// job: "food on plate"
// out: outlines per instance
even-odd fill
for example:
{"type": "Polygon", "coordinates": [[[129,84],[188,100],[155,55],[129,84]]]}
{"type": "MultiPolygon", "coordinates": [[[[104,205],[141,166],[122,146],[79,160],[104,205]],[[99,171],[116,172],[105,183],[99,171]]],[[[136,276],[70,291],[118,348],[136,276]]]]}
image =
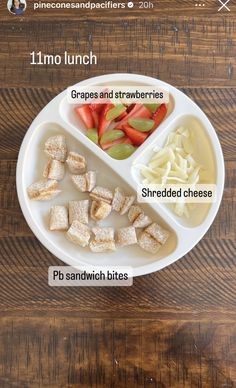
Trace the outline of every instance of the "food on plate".
{"type": "Polygon", "coordinates": [[[143,231],[139,237],[138,240],[138,244],[141,248],[149,253],[154,254],[156,254],[161,247],[161,244],[159,243],[152,237],[147,233],[143,231]]]}
{"type": "Polygon", "coordinates": [[[86,180],[86,188],[88,192],[91,192],[94,188],[96,184],[96,172],[94,171],[90,171],[85,174],[86,180]]]}
{"type": "Polygon", "coordinates": [[[75,244],[80,245],[78,246],[84,247],[88,246],[90,237],[90,229],[84,224],[76,220],[74,220],[71,225],[66,234],[68,240],[75,244]]]}
{"type": "Polygon", "coordinates": [[[111,121],[109,120],[114,120],[120,117],[123,117],[123,115],[126,111],[126,107],[125,106],[121,104],[118,104],[112,108],[107,112],[106,116],[106,120],[111,121]]]}
{"type": "Polygon", "coordinates": [[[110,147],[107,152],[109,156],[110,156],[115,159],[120,160],[126,159],[127,158],[133,154],[133,152],[137,149],[131,144],[130,144],[124,142],[120,144],[115,144],[110,147]]]}
{"type": "Polygon", "coordinates": [[[89,139],[96,144],[98,144],[98,133],[97,129],[89,129],[86,134],[89,139]]]}
{"type": "Polygon", "coordinates": [[[90,215],[92,219],[98,222],[106,218],[111,213],[112,207],[107,203],[103,201],[92,201],[90,212],[90,215]]]}
{"type": "Polygon", "coordinates": [[[92,229],[92,230],[95,236],[93,240],[91,241],[89,245],[92,252],[102,253],[103,252],[115,251],[116,249],[114,235],[114,229],[110,227],[106,227],[102,228],[100,227],[96,227],[92,229]]]}
{"type": "Polygon", "coordinates": [[[166,104],[161,104],[161,105],[157,107],[157,109],[153,112],[152,117],[152,118],[154,121],[154,125],[152,129],[151,128],[151,133],[159,126],[164,119],[167,113],[167,108],[166,104]]]}
{"type": "MultiPolygon", "coordinates": [[[[200,171],[202,167],[195,159],[193,156],[193,137],[194,135],[192,131],[186,128],[181,127],[169,135],[165,146],[161,148],[155,147],[153,156],[146,166],[145,165],[141,166],[141,173],[145,179],[141,182],[145,185],[152,184],[189,184],[192,186],[200,182],[200,171]]],[[[189,217],[189,211],[193,205],[186,203],[181,199],[181,201],[177,200],[173,207],[174,212],[179,216],[184,216],[189,217]]]]}
{"type": "MultiPolygon", "coordinates": [[[[82,247],[89,246],[92,252],[102,253],[116,251],[114,227],[96,227],[92,229],[94,237],[90,242],[91,231],[88,226],[90,219],[98,223],[108,217],[114,210],[122,216],[128,212],[128,218],[132,225],[117,230],[117,245],[124,246],[132,245],[137,243],[136,228],[146,228],[141,234],[139,238],[139,243],[140,247],[151,253],[156,253],[160,246],[164,244],[169,236],[169,232],[167,232],[145,215],[141,207],[137,205],[133,205],[136,198],[134,195],[127,195],[121,187],[116,187],[114,193],[108,188],[96,185],[96,171],[86,171],[87,163],[85,158],[77,152],[69,152],[66,160],[66,141],[64,136],[58,135],[49,138],[46,143],[45,148],[50,157],[43,172],[44,179],[37,181],[27,188],[29,198],[33,200],[50,200],[61,192],[58,187],[58,181],[64,178],[65,170],[65,160],[71,173],[72,172],[71,178],[73,183],[78,190],[83,193],[87,192],[89,197],[88,199],[70,201],[65,205],[55,205],[50,207],[49,222],[49,230],[54,231],[66,231],[66,236],[69,241],[82,247]],[[46,179],[51,177],[55,179],[46,179]]],[[[123,114],[123,121],[130,114],[120,108],[115,111],[115,107],[108,117],[108,122],[112,116],[116,120],[123,114]]],[[[107,141],[111,140],[109,132],[105,132],[106,136],[102,137],[107,141]]],[[[142,114],[145,114],[146,110],[142,109],[142,114]]],[[[104,119],[105,121],[107,116],[105,114],[104,119]]]]}
{"type": "Polygon", "coordinates": [[[117,234],[117,241],[120,246],[124,246],[136,244],[137,242],[136,231],[134,227],[132,226],[128,226],[130,227],[126,227],[118,229],[117,234]]]}
{"type": "Polygon", "coordinates": [[[51,199],[61,193],[58,186],[58,182],[64,178],[65,173],[65,169],[64,162],[66,157],[67,149],[66,144],[66,140],[64,135],[58,135],[49,137],[45,143],[45,151],[50,157],[44,169],[43,174],[44,179],[42,179],[32,184],[27,188],[27,192],[30,199],[35,200],[42,201],[46,201],[51,199]]]}
{"type": "Polygon", "coordinates": [[[88,224],[89,204],[89,200],[81,200],[79,201],[70,201],[69,204],[69,223],[72,224],[75,220],[80,222],[84,224],[88,224]]]}
{"type": "Polygon", "coordinates": [[[76,115],[77,114],[87,129],[95,128],[94,127],[94,120],[91,111],[90,106],[86,104],[85,104],[75,108],[76,115]]]}
{"type": "Polygon", "coordinates": [[[92,171],[90,171],[86,173],[81,175],[72,175],[71,177],[74,184],[79,191],[84,192],[88,192],[92,191],[96,184],[96,172],[92,171]]]}
{"type": "Polygon", "coordinates": [[[122,209],[125,199],[125,195],[122,189],[118,187],[117,187],[114,192],[114,198],[113,196],[112,206],[113,210],[117,211],[118,213],[122,209]]]}
{"type": "Polygon", "coordinates": [[[64,162],[66,158],[67,151],[66,140],[64,135],[55,135],[57,136],[52,136],[48,138],[45,144],[45,153],[51,157],[53,159],[55,159],[59,161],[64,162]]]}
{"type": "Polygon", "coordinates": [[[153,128],[154,124],[154,120],[150,119],[135,118],[131,118],[129,119],[128,120],[128,124],[133,128],[142,132],[148,132],[153,128]]]}
{"type": "Polygon", "coordinates": [[[126,214],[132,205],[135,200],[135,196],[125,196],[125,199],[119,212],[121,214],[119,215],[123,215],[126,214]]]}
{"type": "Polygon", "coordinates": [[[156,254],[163,244],[165,244],[169,236],[169,232],[156,223],[152,223],[152,224],[142,231],[141,235],[139,236],[138,243],[139,244],[141,248],[150,253],[156,254]]]}
{"type": "Polygon", "coordinates": [[[99,140],[103,134],[108,128],[112,121],[107,115],[109,111],[110,110],[114,108],[114,104],[109,103],[104,105],[101,111],[100,116],[98,120],[98,132],[99,140]]]}
{"type": "Polygon", "coordinates": [[[85,126],[87,137],[93,142],[98,145],[113,158],[120,160],[128,158],[147,138],[162,122],[166,116],[167,112],[167,104],[147,104],[135,103],[126,105],[121,103],[114,104],[110,102],[105,104],[95,100],[93,103],[81,105],[75,108],[75,112],[85,126]]]}
{"type": "Polygon", "coordinates": [[[142,228],[146,227],[152,223],[152,221],[150,217],[145,215],[141,207],[137,205],[132,205],[128,213],[128,218],[129,220],[135,228],[142,228]]]}
{"type": "Polygon", "coordinates": [[[128,211],[135,200],[135,196],[126,196],[121,188],[117,187],[115,190],[113,199],[112,204],[112,208],[119,213],[121,214],[119,215],[123,215],[128,211]]]}
{"type": "Polygon", "coordinates": [[[116,126],[116,128],[120,129],[124,125],[128,123],[129,119],[133,118],[148,119],[152,117],[152,112],[144,105],[140,103],[136,103],[138,104],[132,104],[127,107],[127,114],[116,126]]]}
{"type": "MultiPolygon", "coordinates": [[[[123,130],[130,140],[132,145],[136,147],[140,146],[146,139],[148,136],[148,134],[137,130],[128,125],[124,125],[123,128],[123,130]]],[[[134,151],[136,149],[135,147],[134,151]]]]}
{"type": "Polygon", "coordinates": [[[152,224],[148,226],[145,230],[146,234],[147,233],[161,244],[164,245],[167,240],[169,236],[169,232],[161,227],[161,226],[156,223],[152,223],[152,224]]]}
{"type": "Polygon", "coordinates": [[[68,166],[69,170],[72,174],[81,174],[85,172],[86,170],[87,164],[85,158],[81,155],[76,152],[69,152],[66,162],[68,166]]]}
{"type": "Polygon", "coordinates": [[[67,230],[69,226],[68,214],[68,210],[66,206],[56,205],[54,206],[52,206],[50,210],[50,214],[49,229],[53,231],[67,230]]]}
{"type": "Polygon", "coordinates": [[[152,113],[156,112],[157,108],[161,105],[154,103],[150,103],[148,104],[144,104],[145,107],[149,109],[152,113]]]}
{"type": "Polygon", "coordinates": [[[101,146],[104,150],[110,148],[112,145],[122,143],[125,136],[124,132],[120,130],[108,130],[101,136],[100,140],[100,144],[101,146]]]}
{"type": "Polygon", "coordinates": [[[94,200],[100,200],[105,202],[109,204],[111,204],[112,203],[113,195],[112,191],[106,188],[98,186],[96,186],[90,193],[90,198],[94,200]]]}
{"type": "Polygon", "coordinates": [[[71,177],[72,181],[77,189],[82,192],[86,192],[87,190],[87,183],[85,174],[80,174],[82,175],[71,175],[71,177]]]}
{"type": "Polygon", "coordinates": [[[63,179],[65,174],[65,167],[64,163],[55,159],[49,159],[44,169],[43,173],[43,177],[46,178],[59,181],[63,179]]]}
{"type": "Polygon", "coordinates": [[[115,251],[116,249],[115,243],[112,241],[96,241],[94,240],[90,242],[89,246],[92,252],[97,253],[102,253],[115,251]]]}
{"type": "Polygon", "coordinates": [[[92,230],[95,236],[95,238],[94,236],[95,241],[114,241],[114,228],[110,227],[94,227],[92,230]]]}
{"type": "Polygon", "coordinates": [[[152,220],[151,220],[149,216],[146,216],[143,212],[141,213],[140,213],[133,223],[133,226],[136,228],[142,228],[148,226],[152,220]]]}
{"type": "Polygon", "coordinates": [[[58,189],[58,183],[56,180],[46,179],[42,179],[32,184],[27,188],[27,192],[30,199],[35,200],[42,201],[46,201],[51,199],[61,193],[61,190],[58,189]]]}

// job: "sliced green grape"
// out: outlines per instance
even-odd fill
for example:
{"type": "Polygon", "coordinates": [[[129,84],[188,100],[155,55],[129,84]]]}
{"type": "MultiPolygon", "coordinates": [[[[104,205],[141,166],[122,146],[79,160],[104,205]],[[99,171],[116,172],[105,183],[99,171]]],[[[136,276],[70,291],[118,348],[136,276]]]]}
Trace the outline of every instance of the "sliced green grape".
{"type": "Polygon", "coordinates": [[[88,129],[87,133],[86,133],[88,138],[93,142],[96,144],[98,144],[98,134],[97,129],[93,128],[95,129],[88,129]]]}
{"type": "Polygon", "coordinates": [[[120,130],[110,130],[106,132],[101,136],[100,143],[103,144],[116,140],[125,136],[124,132],[120,130]]]}
{"type": "Polygon", "coordinates": [[[148,132],[153,128],[154,124],[154,120],[149,119],[135,118],[132,118],[128,119],[128,123],[132,126],[131,127],[142,132],[148,132]]]}
{"type": "Polygon", "coordinates": [[[144,104],[145,107],[149,109],[152,113],[156,112],[157,108],[161,105],[159,104],[144,104]]]}
{"type": "Polygon", "coordinates": [[[121,143],[123,144],[117,144],[108,149],[108,153],[111,157],[118,160],[122,160],[128,158],[137,148],[129,144],[121,143]]]}
{"type": "Polygon", "coordinates": [[[124,105],[118,104],[120,105],[117,105],[113,108],[112,108],[107,112],[106,116],[106,120],[109,121],[114,120],[118,117],[123,113],[126,111],[126,107],[124,105]]]}

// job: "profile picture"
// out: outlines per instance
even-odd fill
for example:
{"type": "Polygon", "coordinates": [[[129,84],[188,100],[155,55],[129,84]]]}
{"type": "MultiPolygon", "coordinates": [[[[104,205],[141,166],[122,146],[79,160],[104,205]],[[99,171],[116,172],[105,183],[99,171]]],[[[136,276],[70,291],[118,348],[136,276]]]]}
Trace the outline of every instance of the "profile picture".
{"type": "Polygon", "coordinates": [[[14,14],[15,15],[21,15],[25,12],[26,8],[26,1],[24,0],[8,0],[7,7],[10,13],[14,14]]]}

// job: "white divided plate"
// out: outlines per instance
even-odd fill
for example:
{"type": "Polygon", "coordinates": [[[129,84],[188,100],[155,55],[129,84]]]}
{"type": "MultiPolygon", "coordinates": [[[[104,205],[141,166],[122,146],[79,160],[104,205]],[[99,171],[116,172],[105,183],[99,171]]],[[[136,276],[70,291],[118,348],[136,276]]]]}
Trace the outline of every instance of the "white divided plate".
{"type": "MultiPolygon", "coordinates": [[[[20,150],[17,167],[17,190],[21,208],[30,227],[36,236],[48,250],[68,265],[78,266],[87,264],[92,265],[133,266],[134,276],[144,275],[162,269],[179,259],[192,249],[204,235],[212,223],[217,213],[222,198],[224,183],[224,162],[221,147],[215,131],[207,117],[195,103],[177,89],[161,81],[146,76],[126,74],[112,74],[89,79],[78,84],[82,86],[101,85],[147,85],[168,87],[170,92],[170,101],[167,117],[155,132],[128,159],[120,161],[113,159],[86,137],[83,126],[73,112],[73,105],[68,105],[65,91],[52,100],[37,116],[26,133],[20,150]],[[198,204],[188,220],[177,217],[165,204],[141,204],[147,215],[164,227],[171,231],[171,237],[155,256],[147,253],[137,246],[118,248],[116,252],[100,254],[93,253],[87,248],[81,248],[67,241],[64,232],[50,232],[48,226],[48,217],[50,206],[57,204],[67,204],[69,200],[84,199],[87,195],[79,192],[73,187],[68,172],[60,185],[62,192],[59,196],[48,202],[30,201],[27,195],[27,187],[34,182],[42,178],[42,171],[47,160],[47,156],[43,152],[45,140],[52,135],[65,134],[67,140],[68,150],[78,151],[86,157],[88,164],[88,168],[97,171],[97,184],[113,189],[119,185],[128,193],[135,193],[137,184],[141,179],[139,171],[134,165],[142,162],[146,162],[151,158],[153,146],[158,145],[162,146],[165,142],[169,133],[177,129],[180,124],[192,129],[197,133],[194,154],[198,162],[208,167],[211,172],[212,179],[211,183],[217,183],[217,202],[210,204],[198,204]]],[[[120,216],[113,212],[101,225],[119,227],[128,226],[127,216],[120,216]]]]}

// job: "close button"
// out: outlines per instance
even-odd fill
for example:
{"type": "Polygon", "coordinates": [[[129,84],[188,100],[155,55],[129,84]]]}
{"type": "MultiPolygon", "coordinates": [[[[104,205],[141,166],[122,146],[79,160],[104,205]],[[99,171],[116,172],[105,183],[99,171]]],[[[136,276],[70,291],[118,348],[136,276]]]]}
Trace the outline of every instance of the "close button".
{"type": "Polygon", "coordinates": [[[226,5],[231,1],[229,0],[226,1],[218,0],[221,4],[221,6],[218,10],[219,13],[221,10],[224,10],[224,8],[228,11],[230,12],[230,8],[226,5]]]}

